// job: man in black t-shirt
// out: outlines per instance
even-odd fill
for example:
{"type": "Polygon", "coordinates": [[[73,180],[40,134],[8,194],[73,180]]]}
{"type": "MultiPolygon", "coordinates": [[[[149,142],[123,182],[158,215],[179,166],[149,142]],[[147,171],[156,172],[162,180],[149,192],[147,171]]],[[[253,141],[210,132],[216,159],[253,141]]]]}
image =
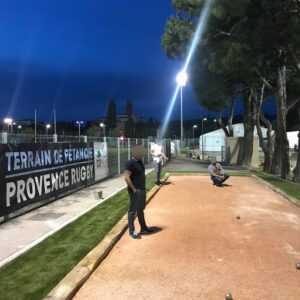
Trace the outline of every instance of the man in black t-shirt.
{"type": "Polygon", "coordinates": [[[140,234],[146,234],[152,232],[151,228],[147,227],[144,216],[144,212],[146,201],[146,183],[145,168],[142,159],[145,154],[145,150],[143,146],[135,146],[132,151],[133,155],[133,158],[127,162],[124,175],[128,188],[129,200],[128,221],[129,233],[132,238],[136,239],[141,236],[135,232],[134,221],[136,215],[137,215],[141,228],[140,234]]]}

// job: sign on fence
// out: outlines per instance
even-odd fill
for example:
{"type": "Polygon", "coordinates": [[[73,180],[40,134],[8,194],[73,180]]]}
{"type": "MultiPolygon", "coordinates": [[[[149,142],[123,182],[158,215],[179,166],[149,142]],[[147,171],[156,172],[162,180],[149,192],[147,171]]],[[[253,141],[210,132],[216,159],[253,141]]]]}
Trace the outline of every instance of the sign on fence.
{"type": "Polygon", "coordinates": [[[95,181],[98,181],[103,179],[109,176],[108,161],[107,143],[105,142],[95,142],[94,145],[94,150],[95,170],[95,181]]]}
{"type": "MultiPolygon", "coordinates": [[[[45,200],[54,199],[66,193],[84,186],[91,184],[95,181],[95,163],[94,148],[93,144],[67,143],[69,144],[38,144],[0,145],[0,217],[7,215],[29,205],[45,200]]],[[[101,170],[97,168],[98,177],[101,170]]],[[[104,170],[101,176],[107,173],[104,170]]]]}

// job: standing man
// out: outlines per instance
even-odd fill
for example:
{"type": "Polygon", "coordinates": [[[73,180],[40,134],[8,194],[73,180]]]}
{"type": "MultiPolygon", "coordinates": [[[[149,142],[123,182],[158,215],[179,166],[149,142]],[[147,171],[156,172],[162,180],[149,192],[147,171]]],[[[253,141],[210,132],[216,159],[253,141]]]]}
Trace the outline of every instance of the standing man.
{"type": "Polygon", "coordinates": [[[160,185],[161,183],[160,179],[161,175],[161,172],[163,161],[168,159],[167,158],[165,154],[164,154],[162,145],[156,144],[154,144],[151,150],[152,158],[153,156],[154,167],[156,175],[156,185],[160,185]]]}
{"type": "Polygon", "coordinates": [[[145,221],[144,212],[146,201],[146,183],[145,168],[142,160],[145,154],[145,150],[144,147],[139,145],[134,147],[132,152],[133,158],[127,162],[124,175],[128,188],[129,199],[128,222],[129,232],[130,236],[134,239],[139,239],[141,234],[147,234],[152,233],[152,229],[147,226],[145,221]],[[141,228],[140,234],[135,231],[134,222],[136,214],[141,228]]]}
{"type": "Polygon", "coordinates": [[[217,162],[215,161],[217,160],[212,160],[210,165],[208,167],[208,172],[210,173],[211,179],[213,182],[213,184],[219,187],[222,187],[224,182],[230,177],[229,175],[225,174],[224,170],[221,164],[217,162]]]}

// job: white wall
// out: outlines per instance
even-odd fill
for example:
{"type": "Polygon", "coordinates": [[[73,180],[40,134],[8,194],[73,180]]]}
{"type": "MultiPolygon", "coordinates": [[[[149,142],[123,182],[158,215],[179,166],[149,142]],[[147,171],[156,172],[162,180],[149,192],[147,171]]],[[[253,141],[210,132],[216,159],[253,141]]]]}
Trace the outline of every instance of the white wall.
{"type": "MultiPolygon", "coordinates": [[[[217,130],[213,131],[204,135],[203,136],[203,150],[206,151],[221,151],[224,146],[225,148],[225,143],[226,137],[224,132],[221,128],[217,130]]],[[[244,135],[244,128],[243,123],[238,123],[240,124],[234,124],[233,127],[234,137],[243,137],[244,135]]],[[[267,138],[267,129],[262,127],[263,136],[267,138]]],[[[200,135],[199,140],[200,149],[202,149],[202,135],[201,137],[200,135]]],[[[254,135],[258,137],[257,132],[256,127],[255,126],[254,135]]]]}
{"type": "Polygon", "coordinates": [[[294,131],[292,132],[288,132],[287,134],[290,148],[294,148],[296,144],[297,146],[298,144],[298,131],[294,131]]]}
{"type": "Polygon", "coordinates": [[[209,133],[202,136],[200,136],[200,142],[199,140],[200,149],[202,149],[202,139],[203,141],[203,150],[206,151],[221,151],[223,146],[224,148],[225,146],[225,134],[223,130],[221,129],[214,131],[209,133]]]}
{"type": "MultiPolygon", "coordinates": [[[[213,131],[203,135],[203,143],[204,147],[203,150],[206,151],[221,151],[223,146],[224,147],[225,147],[225,143],[226,137],[224,132],[222,129],[220,129],[213,131]]],[[[294,148],[298,143],[298,131],[294,131],[292,132],[288,132],[287,134],[289,142],[290,148],[294,148]]],[[[237,124],[233,125],[234,137],[243,137],[244,135],[244,127],[242,123],[237,124]]],[[[262,126],[262,130],[264,138],[268,137],[267,136],[267,129],[263,127],[262,126]]],[[[199,140],[200,149],[202,149],[202,135],[201,137],[200,135],[199,140]]],[[[256,127],[255,125],[254,136],[258,136],[256,127]]]]}

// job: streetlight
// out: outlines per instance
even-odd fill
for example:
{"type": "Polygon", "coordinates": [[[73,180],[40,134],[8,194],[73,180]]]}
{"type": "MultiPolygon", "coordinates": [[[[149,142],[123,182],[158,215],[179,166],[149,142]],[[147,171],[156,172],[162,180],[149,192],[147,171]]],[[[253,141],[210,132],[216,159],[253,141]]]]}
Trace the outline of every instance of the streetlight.
{"type": "Polygon", "coordinates": [[[21,133],[21,131],[23,127],[22,125],[18,125],[17,128],[17,132],[20,133],[21,133]]]}
{"type": "Polygon", "coordinates": [[[193,125],[193,141],[195,138],[195,130],[197,130],[198,126],[199,125],[193,125]]]}
{"type": "Polygon", "coordinates": [[[102,121],[99,125],[101,129],[102,127],[103,133],[104,138],[106,135],[106,126],[102,121]]]}
{"type": "Polygon", "coordinates": [[[188,75],[186,71],[184,70],[177,74],[176,80],[177,84],[180,88],[181,100],[180,109],[181,107],[181,145],[183,141],[184,132],[183,134],[183,128],[183,89],[186,85],[188,80],[188,75]]]}
{"type": "Polygon", "coordinates": [[[10,125],[11,127],[13,123],[13,119],[11,118],[7,118],[9,117],[5,118],[4,119],[4,124],[6,124],[8,129],[8,133],[9,131],[10,125]]]}
{"type": "Polygon", "coordinates": [[[78,133],[79,141],[80,143],[81,129],[81,125],[85,124],[84,123],[83,121],[76,121],[76,123],[78,126],[78,133]]]}
{"type": "Polygon", "coordinates": [[[218,128],[217,119],[213,119],[213,123],[216,125],[213,127],[218,128]]]}
{"type": "Polygon", "coordinates": [[[17,124],[16,122],[13,122],[11,126],[11,130],[13,134],[14,132],[14,126],[18,125],[17,124]]]}
{"type": "Polygon", "coordinates": [[[204,122],[207,121],[207,118],[203,118],[202,121],[202,131],[201,129],[202,137],[201,135],[202,143],[202,160],[204,160],[204,122]]]}
{"type": "Polygon", "coordinates": [[[46,134],[48,137],[48,132],[51,127],[51,124],[46,124],[46,134]]]}

